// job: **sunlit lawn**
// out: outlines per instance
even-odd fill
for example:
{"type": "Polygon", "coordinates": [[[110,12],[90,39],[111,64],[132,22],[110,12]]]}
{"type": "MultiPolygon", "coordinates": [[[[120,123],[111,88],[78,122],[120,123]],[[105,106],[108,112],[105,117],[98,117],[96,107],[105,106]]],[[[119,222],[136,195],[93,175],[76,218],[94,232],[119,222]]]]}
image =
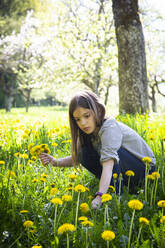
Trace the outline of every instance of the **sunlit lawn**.
{"type": "Polygon", "coordinates": [[[51,153],[56,157],[62,157],[70,155],[71,145],[67,108],[57,107],[33,107],[29,109],[29,113],[25,113],[25,109],[12,109],[11,113],[7,114],[0,109],[0,211],[0,247],[32,247],[36,248],[63,247],[159,247],[165,247],[165,171],[165,115],[154,115],[118,116],[117,118],[133,128],[144,138],[154,151],[157,161],[157,172],[151,177],[146,177],[147,185],[145,182],[143,187],[139,187],[138,194],[130,195],[128,187],[124,188],[123,196],[119,197],[110,187],[107,197],[99,210],[94,211],[91,207],[91,203],[94,194],[98,189],[98,180],[84,169],[80,169],[76,170],[73,168],[62,169],[49,166],[43,167],[34,152],[33,154],[31,148],[37,145],[46,144],[51,153]],[[134,208],[130,206],[132,200],[139,200],[134,202],[134,208]],[[143,192],[146,186],[146,194],[143,192]],[[105,230],[111,231],[113,232],[104,232],[105,230]],[[72,225],[63,225],[67,223],[72,225]]]}

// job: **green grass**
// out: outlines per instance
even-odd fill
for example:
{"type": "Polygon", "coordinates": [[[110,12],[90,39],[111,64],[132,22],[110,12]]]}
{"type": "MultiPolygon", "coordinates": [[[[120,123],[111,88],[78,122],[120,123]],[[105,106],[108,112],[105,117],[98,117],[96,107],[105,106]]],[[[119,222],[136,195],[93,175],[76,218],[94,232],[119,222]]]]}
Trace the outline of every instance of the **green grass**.
{"type": "Polygon", "coordinates": [[[124,191],[121,197],[109,191],[112,196],[112,200],[108,202],[108,211],[109,223],[105,213],[106,202],[99,210],[94,211],[91,207],[91,203],[93,196],[98,189],[98,185],[99,181],[85,169],[76,171],[74,168],[55,168],[50,166],[44,167],[37,158],[33,161],[29,148],[29,144],[38,145],[47,143],[52,155],[58,157],[64,157],[70,155],[71,150],[70,135],[67,108],[57,107],[34,107],[29,109],[29,113],[25,113],[25,109],[12,109],[12,112],[7,114],[2,110],[0,110],[0,162],[1,160],[0,170],[0,248],[11,248],[41,246],[44,248],[67,247],[67,239],[65,234],[58,234],[58,228],[65,223],[76,224],[76,211],[79,216],[85,215],[95,225],[92,227],[84,227],[78,219],[77,224],[77,228],[75,232],[69,234],[69,243],[70,247],[87,247],[87,242],[90,247],[107,247],[106,241],[102,239],[101,234],[105,229],[112,230],[115,234],[115,239],[110,243],[110,247],[128,247],[128,243],[132,213],[132,209],[128,208],[128,202],[133,199],[137,199],[143,203],[143,209],[139,211],[135,211],[135,216],[133,222],[130,247],[149,247],[154,248],[156,247],[165,248],[165,223],[159,222],[164,214],[164,208],[157,205],[158,201],[165,200],[165,115],[140,115],[132,116],[128,115],[116,117],[121,121],[125,123],[134,129],[144,138],[154,151],[157,161],[157,169],[161,177],[154,180],[148,179],[147,196],[147,201],[145,200],[144,189],[144,185],[139,188],[139,193],[135,195],[129,194],[128,189],[124,187],[124,191]],[[72,202],[65,202],[61,205],[55,205],[51,203],[51,199],[56,197],[61,199],[66,193],[72,196],[72,202]],[[74,186],[80,184],[88,188],[86,192],[80,193],[79,204],[77,205],[78,197],[79,193],[74,190],[74,186]],[[82,213],[80,209],[80,203],[88,203],[90,211],[86,213],[82,213]],[[150,222],[150,224],[141,226],[139,222],[139,217],[146,217],[150,222]],[[28,228],[24,227],[24,223],[28,220],[33,221],[33,226],[28,228]],[[51,195],[51,190],[54,186],[58,191],[56,195],[51,195]],[[78,175],[75,180],[70,179],[69,174],[78,175]],[[141,231],[139,240],[136,239],[140,229],[141,231]],[[21,213],[20,210],[27,210],[27,213],[21,213]],[[58,145],[56,147],[52,146],[54,142],[58,145]],[[15,156],[19,151],[19,157],[15,156]]]}

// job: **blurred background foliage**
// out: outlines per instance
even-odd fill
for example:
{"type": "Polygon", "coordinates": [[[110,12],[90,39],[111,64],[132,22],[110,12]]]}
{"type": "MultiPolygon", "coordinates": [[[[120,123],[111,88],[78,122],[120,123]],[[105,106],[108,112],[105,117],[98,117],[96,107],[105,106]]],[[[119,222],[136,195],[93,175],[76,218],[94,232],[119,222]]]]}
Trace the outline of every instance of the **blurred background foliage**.
{"type": "MultiPolygon", "coordinates": [[[[27,112],[30,105],[60,105],[65,106],[75,91],[82,89],[90,89],[100,96],[105,104],[109,108],[115,108],[118,112],[118,72],[117,49],[111,1],[100,1],[90,0],[89,2],[76,0],[64,1],[42,0],[27,0],[23,1],[13,0],[2,0],[0,3],[0,108],[5,108],[7,112],[10,112],[12,107],[20,107],[25,106],[27,112]]],[[[145,39],[147,62],[147,68],[149,89],[150,109],[154,111],[164,111],[165,107],[164,101],[165,91],[165,79],[163,63],[163,59],[165,51],[165,42],[163,28],[165,22],[165,18],[157,11],[153,9],[147,1],[140,0],[139,3],[140,17],[142,22],[145,39]]]]}

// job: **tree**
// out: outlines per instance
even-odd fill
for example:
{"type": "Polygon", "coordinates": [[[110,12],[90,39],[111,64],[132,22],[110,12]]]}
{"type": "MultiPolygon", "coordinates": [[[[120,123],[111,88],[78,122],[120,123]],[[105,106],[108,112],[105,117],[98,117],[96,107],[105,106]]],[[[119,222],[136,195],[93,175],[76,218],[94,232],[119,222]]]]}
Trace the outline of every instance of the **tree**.
{"type": "Polygon", "coordinates": [[[110,87],[115,82],[114,77],[115,77],[116,63],[117,62],[116,55],[116,48],[114,40],[114,36],[113,23],[112,17],[109,13],[110,9],[111,9],[110,2],[102,1],[98,1],[94,6],[94,0],[87,3],[85,1],[68,3],[68,1],[65,1],[65,6],[68,10],[68,14],[63,17],[58,17],[60,18],[59,25],[59,38],[63,46],[64,51],[67,56],[68,67],[67,68],[70,75],[75,81],[79,82],[87,88],[93,91],[98,95],[103,97],[106,105],[107,101],[110,87]]]}
{"type": "Polygon", "coordinates": [[[32,12],[29,12],[26,18],[24,23],[21,28],[20,32],[17,34],[13,34],[0,39],[0,81],[3,86],[5,96],[6,104],[6,111],[9,112],[11,108],[13,97],[16,93],[16,89],[21,91],[25,98],[26,102],[26,111],[28,111],[29,102],[32,89],[41,87],[41,75],[40,68],[43,62],[43,54],[47,48],[46,44],[47,40],[46,36],[44,39],[41,35],[38,35],[38,30],[36,29],[40,26],[40,22],[32,16],[32,12]]]}
{"type": "Polygon", "coordinates": [[[0,36],[6,36],[12,33],[13,31],[14,30],[19,32],[19,30],[21,26],[23,20],[29,10],[33,10],[36,8],[38,0],[26,0],[22,1],[16,0],[1,0],[0,3],[0,36]]]}
{"type": "Polygon", "coordinates": [[[149,107],[148,98],[148,88],[146,68],[146,63],[145,46],[143,32],[141,23],[138,11],[138,0],[112,0],[112,6],[115,24],[115,28],[118,50],[118,63],[119,85],[119,113],[133,113],[139,112],[143,113],[147,111],[149,107]]]}

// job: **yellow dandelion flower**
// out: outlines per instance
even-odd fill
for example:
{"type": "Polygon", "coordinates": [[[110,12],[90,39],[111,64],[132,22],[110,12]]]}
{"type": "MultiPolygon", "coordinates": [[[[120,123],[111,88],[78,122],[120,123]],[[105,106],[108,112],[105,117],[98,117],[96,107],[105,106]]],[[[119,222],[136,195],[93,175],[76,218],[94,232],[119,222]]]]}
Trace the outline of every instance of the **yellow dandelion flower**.
{"type": "Polygon", "coordinates": [[[50,185],[51,187],[55,187],[57,185],[55,183],[51,183],[50,185]]]}
{"type": "Polygon", "coordinates": [[[74,174],[70,174],[69,177],[71,180],[75,180],[77,177],[78,176],[74,174]]]}
{"type": "Polygon", "coordinates": [[[147,178],[151,180],[155,180],[154,176],[152,174],[148,174],[150,175],[147,175],[147,178]]]}
{"type": "Polygon", "coordinates": [[[58,234],[64,234],[62,233],[72,232],[76,230],[75,226],[72,224],[66,223],[62,225],[58,228],[58,234]]]}
{"type": "Polygon", "coordinates": [[[16,176],[14,171],[9,171],[8,173],[8,177],[15,177],[16,176]]]}
{"type": "Polygon", "coordinates": [[[165,223],[165,216],[162,216],[160,220],[160,223],[165,223]]]}
{"type": "Polygon", "coordinates": [[[105,230],[101,235],[104,240],[107,241],[113,241],[111,240],[115,239],[115,233],[114,232],[109,230],[105,230]]]}
{"type": "Polygon", "coordinates": [[[27,154],[23,153],[25,154],[20,154],[20,158],[28,159],[28,154],[27,154]]]}
{"type": "Polygon", "coordinates": [[[46,178],[40,178],[40,181],[45,182],[46,182],[46,178]]]}
{"type": "Polygon", "coordinates": [[[18,152],[14,154],[14,158],[15,156],[16,158],[20,156],[20,153],[18,152]]]}
{"type": "Polygon", "coordinates": [[[54,204],[61,205],[63,204],[63,201],[59,198],[54,198],[50,201],[54,204]]]}
{"type": "Polygon", "coordinates": [[[116,190],[114,186],[110,185],[109,188],[112,192],[115,192],[116,190]]]}
{"type": "Polygon", "coordinates": [[[62,199],[64,202],[68,202],[72,201],[72,196],[70,195],[64,195],[63,194],[62,199]]]}
{"type": "Polygon", "coordinates": [[[156,171],[152,173],[153,178],[155,179],[159,179],[160,177],[160,173],[156,171]]]}
{"type": "Polygon", "coordinates": [[[74,189],[71,187],[67,187],[66,190],[68,191],[72,191],[74,189]]]}
{"type": "Polygon", "coordinates": [[[150,157],[146,157],[142,158],[142,161],[147,163],[151,163],[151,161],[152,161],[150,157]]]}
{"type": "Polygon", "coordinates": [[[82,203],[80,206],[80,208],[81,212],[85,213],[89,212],[90,209],[88,204],[86,203],[82,203]]]}
{"type": "Polygon", "coordinates": [[[165,200],[160,200],[157,204],[158,206],[164,208],[165,206],[165,200]]]}
{"type": "Polygon", "coordinates": [[[52,188],[50,191],[50,195],[54,195],[57,194],[58,190],[57,188],[52,188]]]}
{"type": "Polygon", "coordinates": [[[33,161],[34,161],[38,158],[36,156],[32,156],[31,159],[33,161]]]}
{"type": "Polygon", "coordinates": [[[94,226],[93,222],[92,222],[88,220],[84,220],[86,221],[82,221],[81,224],[86,227],[88,226],[89,227],[93,227],[94,226]]]}
{"type": "Polygon", "coordinates": [[[39,180],[35,178],[32,180],[32,183],[36,183],[40,181],[39,180]]]}
{"type": "Polygon", "coordinates": [[[85,216],[82,216],[77,219],[80,221],[87,221],[89,219],[85,216]]]}
{"type": "Polygon", "coordinates": [[[29,228],[33,226],[34,224],[32,221],[28,220],[26,221],[25,221],[23,225],[24,227],[29,228]]]}
{"type": "Polygon", "coordinates": [[[22,210],[19,212],[23,214],[24,213],[28,213],[30,211],[26,210],[22,210]]]}
{"type": "Polygon", "coordinates": [[[101,201],[102,203],[112,200],[112,196],[109,194],[103,194],[101,197],[101,201]]]}
{"type": "Polygon", "coordinates": [[[130,200],[128,203],[129,208],[137,210],[141,210],[143,207],[143,203],[141,201],[134,199],[136,200],[130,200]]]}
{"type": "Polygon", "coordinates": [[[57,147],[59,145],[56,143],[52,143],[53,148],[54,147],[57,147]]]}
{"type": "Polygon", "coordinates": [[[131,170],[127,170],[125,173],[125,175],[129,177],[134,176],[135,176],[135,173],[131,170]]]}
{"type": "Polygon", "coordinates": [[[34,143],[30,143],[29,145],[28,143],[28,150],[32,150],[31,149],[34,145],[34,143]]]}
{"type": "Polygon", "coordinates": [[[78,185],[74,187],[74,190],[77,192],[85,192],[86,190],[86,189],[83,185],[79,184],[78,185]]]}
{"type": "Polygon", "coordinates": [[[143,224],[149,225],[149,220],[148,219],[144,217],[140,217],[139,220],[140,223],[143,224]]]}
{"type": "Polygon", "coordinates": [[[36,245],[32,246],[32,248],[41,248],[43,247],[39,245],[36,245]]]}
{"type": "Polygon", "coordinates": [[[118,175],[117,173],[113,173],[113,179],[117,179],[118,175]]]}
{"type": "Polygon", "coordinates": [[[43,173],[41,175],[42,178],[47,178],[49,176],[47,174],[43,173]]]}
{"type": "Polygon", "coordinates": [[[1,160],[0,163],[0,165],[4,165],[5,163],[5,161],[1,160]]]}

